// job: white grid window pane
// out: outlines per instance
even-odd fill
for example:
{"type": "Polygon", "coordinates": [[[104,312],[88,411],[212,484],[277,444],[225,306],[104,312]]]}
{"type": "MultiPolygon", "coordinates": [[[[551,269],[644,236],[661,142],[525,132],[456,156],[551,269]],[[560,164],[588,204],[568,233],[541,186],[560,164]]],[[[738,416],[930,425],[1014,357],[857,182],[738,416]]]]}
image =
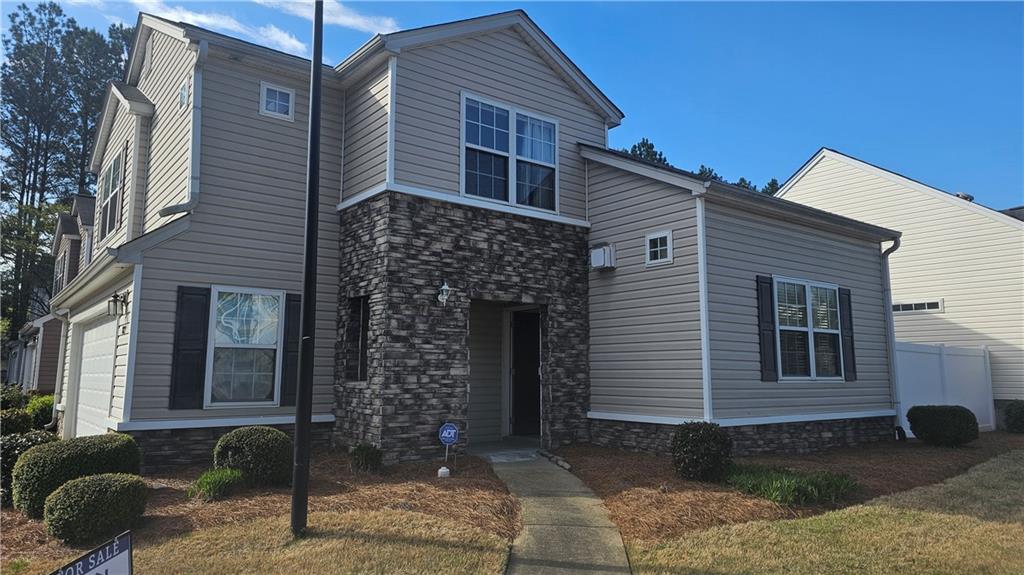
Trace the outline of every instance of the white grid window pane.
{"type": "Polygon", "coordinates": [[[276,361],[276,349],[228,348],[215,348],[213,374],[212,401],[220,403],[274,401],[274,384],[276,361]]]}
{"type": "Polygon", "coordinates": [[[656,236],[648,239],[648,261],[653,262],[667,260],[669,256],[668,241],[668,236],[656,236]]]}
{"type": "Polygon", "coordinates": [[[814,338],[815,372],[818,377],[836,377],[841,376],[839,351],[840,349],[839,334],[822,332],[816,332],[814,338]]]}
{"type": "Polygon", "coordinates": [[[556,146],[555,137],[555,127],[553,123],[534,118],[521,114],[517,114],[516,127],[516,139],[517,155],[532,160],[549,164],[555,164],[555,150],[556,146]]]}
{"type": "Polygon", "coordinates": [[[265,91],[264,109],[269,112],[286,116],[290,114],[290,110],[291,104],[290,100],[291,96],[289,92],[274,89],[267,87],[265,91]]]}
{"type": "Polygon", "coordinates": [[[501,156],[473,149],[467,147],[465,157],[466,164],[465,173],[465,194],[504,201],[508,201],[508,158],[501,156]]]}
{"type": "Polygon", "coordinates": [[[467,143],[506,153],[509,151],[509,111],[467,97],[465,115],[465,130],[467,143]]]}
{"type": "Polygon", "coordinates": [[[516,182],[517,192],[516,203],[549,210],[555,210],[555,169],[548,167],[521,161],[517,165],[517,173],[516,182]]]}
{"type": "Polygon", "coordinates": [[[780,348],[781,372],[783,377],[807,377],[811,376],[807,333],[802,331],[781,330],[779,334],[780,338],[779,344],[780,348]]]}
{"type": "Polygon", "coordinates": [[[277,346],[280,303],[278,296],[244,293],[220,292],[216,303],[215,344],[277,346]]]}
{"type": "Polygon", "coordinates": [[[813,323],[813,327],[817,329],[839,330],[839,324],[838,295],[836,290],[832,288],[813,286],[811,288],[811,296],[813,323]]]}
{"type": "Polygon", "coordinates": [[[807,327],[806,291],[804,285],[784,282],[778,282],[776,286],[777,308],[780,327],[807,327]]]}

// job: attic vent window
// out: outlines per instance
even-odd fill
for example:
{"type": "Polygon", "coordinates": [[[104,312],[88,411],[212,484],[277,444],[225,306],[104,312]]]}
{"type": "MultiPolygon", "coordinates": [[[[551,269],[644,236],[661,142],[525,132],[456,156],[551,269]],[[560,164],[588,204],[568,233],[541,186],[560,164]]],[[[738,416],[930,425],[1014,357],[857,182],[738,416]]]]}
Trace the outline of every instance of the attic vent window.
{"type": "Polygon", "coordinates": [[[293,121],[294,117],[294,90],[275,85],[265,82],[261,82],[260,111],[261,115],[272,117],[289,121],[293,121]]]}
{"type": "Polygon", "coordinates": [[[892,306],[893,313],[901,314],[918,312],[919,313],[923,312],[940,313],[944,311],[944,301],[941,299],[933,301],[906,303],[894,303],[892,306]]]}

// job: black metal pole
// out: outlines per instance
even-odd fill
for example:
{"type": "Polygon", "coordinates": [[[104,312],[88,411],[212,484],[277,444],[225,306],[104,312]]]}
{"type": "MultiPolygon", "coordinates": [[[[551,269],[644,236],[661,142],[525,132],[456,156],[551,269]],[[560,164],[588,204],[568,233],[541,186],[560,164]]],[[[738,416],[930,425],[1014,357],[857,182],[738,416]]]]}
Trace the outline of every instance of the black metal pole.
{"type": "Polygon", "coordinates": [[[322,38],[323,0],[316,0],[313,27],[313,52],[311,58],[311,76],[309,96],[309,123],[308,127],[306,209],[299,373],[296,400],[296,415],[294,441],[294,456],[291,528],[295,536],[303,535],[307,526],[311,420],[312,416],[312,385],[315,332],[316,289],[319,201],[319,172],[321,108],[322,38]]]}

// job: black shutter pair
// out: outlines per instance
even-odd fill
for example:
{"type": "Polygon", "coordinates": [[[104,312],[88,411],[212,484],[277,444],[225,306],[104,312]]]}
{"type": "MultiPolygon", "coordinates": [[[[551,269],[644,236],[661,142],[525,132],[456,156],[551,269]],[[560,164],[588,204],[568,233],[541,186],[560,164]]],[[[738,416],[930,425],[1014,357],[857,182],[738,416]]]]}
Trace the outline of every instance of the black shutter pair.
{"type": "MultiPolygon", "coordinates": [[[[776,345],[775,306],[772,276],[760,276],[756,276],[757,291],[759,339],[761,380],[774,382],[779,380],[779,368],[777,364],[776,345]]],[[[845,288],[838,288],[840,316],[844,380],[853,381],[857,380],[850,290],[845,288]]]]}
{"type": "MultiPolygon", "coordinates": [[[[211,292],[211,288],[184,286],[179,286],[178,290],[171,378],[170,409],[202,409],[203,403],[211,292]]],[[[287,294],[285,303],[284,332],[285,342],[282,360],[281,386],[281,405],[294,405],[297,385],[300,336],[301,296],[297,294],[287,294]]]]}

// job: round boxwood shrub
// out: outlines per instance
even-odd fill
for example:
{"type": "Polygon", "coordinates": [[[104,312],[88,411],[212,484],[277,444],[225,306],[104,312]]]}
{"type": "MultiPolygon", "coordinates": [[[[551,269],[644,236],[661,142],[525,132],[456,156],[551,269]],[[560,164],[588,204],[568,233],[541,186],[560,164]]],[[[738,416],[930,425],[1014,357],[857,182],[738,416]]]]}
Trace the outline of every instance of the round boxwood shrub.
{"type": "Polygon", "coordinates": [[[1004,412],[1006,429],[1011,432],[1016,433],[1024,433],[1024,400],[1011,400],[1006,406],[1004,412]]]}
{"type": "Polygon", "coordinates": [[[148,490],[144,481],[140,476],[123,473],[107,473],[83,477],[69,481],[48,496],[45,501],[44,521],[49,534],[67,543],[83,543],[115,535],[129,528],[145,512],[148,490]]]}
{"type": "Polygon", "coordinates": [[[13,501],[15,507],[29,517],[36,518],[42,517],[46,498],[59,487],[69,481],[81,477],[106,473],[122,473],[139,474],[141,452],[134,439],[127,434],[111,434],[74,438],[45,444],[30,448],[15,463],[12,478],[13,501]]]}
{"type": "Polygon", "coordinates": [[[258,485],[288,485],[291,479],[292,469],[293,446],[290,437],[285,433],[275,428],[264,426],[252,426],[235,429],[221,437],[215,446],[214,455],[214,467],[219,468],[231,468],[240,470],[249,482],[258,485]]]}
{"type": "Polygon", "coordinates": [[[0,409],[14,409],[24,407],[27,401],[27,396],[23,393],[18,385],[14,384],[4,384],[0,390],[0,409]]]}
{"type": "Polygon", "coordinates": [[[42,429],[50,422],[53,415],[54,395],[40,395],[30,399],[25,409],[32,418],[32,426],[36,429],[42,429]]]}
{"type": "Polygon", "coordinates": [[[940,446],[954,447],[964,445],[978,438],[979,432],[977,420],[973,412],[963,406],[947,405],[923,405],[912,407],[907,413],[907,419],[910,425],[911,431],[917,438],[927,443],[940,446]]]}
{"type": "Polygon", "coordinates": [[[24,409],[17,408],[13,409],[8,409],[0,411],[0,435],[22,434],[32,430],[32,416],[24,409]]]}
{"type": "Polygon", "coordinates": [[[59,440],[55,434],[39,430],[34,430],[27,433],[7,435],[0,437],[0,488],[2,500],[2,505],[6,506],[11,504],[11,492],[12,472],[17,459],[27,450],[34,446],[59,440]]]}
{"type": "Polygon", "coordinates": [[[678,425],[672,441],[672,463],[677,474],[684,478],[711,481],[721,479],[729,469],[731,462],[732,441],[727,431],[716,424],[708,422],[693,422],[678,425]]]}

